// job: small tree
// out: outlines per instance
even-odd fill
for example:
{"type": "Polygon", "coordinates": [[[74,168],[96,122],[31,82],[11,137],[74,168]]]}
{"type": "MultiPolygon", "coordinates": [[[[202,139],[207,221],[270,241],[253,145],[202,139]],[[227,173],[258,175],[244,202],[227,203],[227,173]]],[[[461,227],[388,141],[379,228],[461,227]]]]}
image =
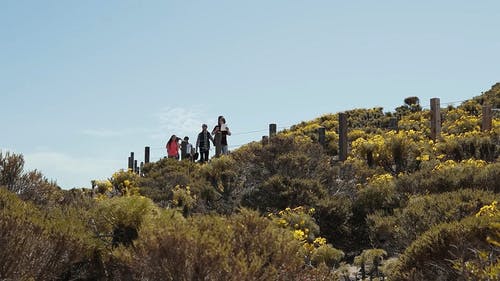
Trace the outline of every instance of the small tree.
{"type": "Polygon", "coordinates": [[[375,277],[383,277],[380,267],[385,256],[387,256],[387,252],[382,249],[368,249],[363,251],[360,255],[355,257],[354,262],[355,265],[360,267],[361,280],[365,280],[368,275],[371,281],[375,277]]]}

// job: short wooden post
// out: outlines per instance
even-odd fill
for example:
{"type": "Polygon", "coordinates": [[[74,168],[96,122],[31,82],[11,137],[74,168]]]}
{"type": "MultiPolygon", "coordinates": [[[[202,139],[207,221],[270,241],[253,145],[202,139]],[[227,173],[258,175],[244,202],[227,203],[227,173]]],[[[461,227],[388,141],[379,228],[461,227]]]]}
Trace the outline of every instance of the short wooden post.
{"type": "Polygon", "coordinates": [[[440,138],[441,130],[441,120],[440,103],[440,99],[438,98],[433,98],[430,100],[431,116],[431,139],[435,141],[440,138]]]}
{"type": "Polygon", "coordinates": [[[138,161],[136,160],[134,160],[134,165],[133,172],[136,173],[138,172],[138,161]]]}
{"type": "Polygon", "coordinates": [[[264,145],[268,144],[268,140],[269,140],[268,136],[262,136],[262,144],[264,145]]]}
{"type": "Polygon", "coordinates": [[[128,164],[128,168],[129,170],[133,170],[134,160],[134,152],[131,152],[130,155],[131,156],[127,159],[129,160],[128,164]]]}
{"type": "Polygon", "coordinates": [[[318,138],[320,145],[324,148],[326,148],[326,129],[325,127],[322,127],[318,128],[318,138]]]}
{"type": "Polygon", "coordinates": [[[347,113],[339,113],[339,160],[344,162],[347,158],[348,150],[348,140],[347,136],[348,132],[347,113]]]}
{"type": "Polygon", "coordinates": [[[269,124],[269,138],[271,138],[275,136],[276,136],[277,130],[277,125],[273,123],[274,124],[269,124]]]}
{"type": "Polygon", "coordinates": [[[389,129],[392,130],[396,130],[397,132],[398,128],[398,121],[396,117],[391,117],[389,120],[389,129]]]}
{"type": "Polygon", "coordinates": [[[492,129],[492,119],[493,115],[492,113],[492,109],[491,105],[483,105],[482,110],[482,125],[481,127],[483,131],[488,131],[492,129]]]}
{"type": "Polygon", "coordinates": [[[146,164],[150,162],[150,148],[151,147],[147,146],[145,148],[145,158],[144,163],[146,163],[146,164]]]}

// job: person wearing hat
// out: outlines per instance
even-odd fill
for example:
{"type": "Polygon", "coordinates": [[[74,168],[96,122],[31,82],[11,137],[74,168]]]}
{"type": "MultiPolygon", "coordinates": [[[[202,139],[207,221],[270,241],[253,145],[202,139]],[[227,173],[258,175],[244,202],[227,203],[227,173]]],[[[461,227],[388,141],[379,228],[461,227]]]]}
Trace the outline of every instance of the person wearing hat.
{"type": "Polygon", "coordinates": [[[198,162],[202,163],[208,161],[210,146],[210,141],[214,142],[214,140],[210,133],[207,129],[209,127],[205,124],[202,125],[202,130],[198,135],[196,143],[196,152],[198,152],[198,147],[200,150],[200,161],[198,162]]]}

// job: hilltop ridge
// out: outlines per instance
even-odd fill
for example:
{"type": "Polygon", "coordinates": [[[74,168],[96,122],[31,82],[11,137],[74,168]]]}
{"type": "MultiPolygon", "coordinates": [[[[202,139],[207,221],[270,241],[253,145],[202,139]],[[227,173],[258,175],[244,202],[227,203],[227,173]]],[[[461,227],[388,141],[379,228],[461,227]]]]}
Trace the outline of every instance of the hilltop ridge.
{"type": "Polygon", "coordinates": [[[486,103],[498,106],[500,87],[499,82],[489,90],[458,105],[441,108],[442,132],[435,141],[430,136],[430,112],[413,97],[392,112],[384,112],[382,108],[347,110],[349,153],[346,161],[335,161],[338,150],[338,114],[327,114],[293,126],[264,141],[248,143],[226,156],[214,158],[207,165],[168,158],[146,164],[140,174],[122,170],[105,179],[93,181],[93,189],[60,190],[37,172],[22,172],[22,155],[0,155],[0,228],[1,250],[12,255],[0,257],[0,278],[36,277],[42,280],[72,280],[77,277],[86,280],[140,280],[145,279],[190,280],[202,277],[206,280],[354,280],[370,278],[389,278],[393,280],[456,280],[463,278],[486,280],[499,271],[500,213],[497,207],[500,189],[500,122],[498,114],[493,117],[491,130],[481,129],[481,106],[486,103]],[[318,144],[318,127],[326,127],[326,146],[318,144]],[[397,128],[391,126],[391,118],[397,118],[397,128]]]}

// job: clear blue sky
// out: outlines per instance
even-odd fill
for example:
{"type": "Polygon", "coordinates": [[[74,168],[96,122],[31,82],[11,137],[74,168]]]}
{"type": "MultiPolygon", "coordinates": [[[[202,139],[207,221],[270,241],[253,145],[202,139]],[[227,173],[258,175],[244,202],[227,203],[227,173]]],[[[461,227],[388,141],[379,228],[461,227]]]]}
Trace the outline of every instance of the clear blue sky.
{"type": "Polygon", "coordinates": [[[291,0],[211,1],[108,1],[94,0],[76,1],[0,0],[0,76],[1,118],[0,150],[24,154],[27,169],[37,169],[64,188],[89,187],[91,179],[105,179],[121,168],[126,168],[128,154],[134,150],[139,160],[143,159],[144,146],[152,146],[152,160],[165,156],[164,145],[170,134],[187,135],[194,139],[202,122],[213,126],[218,115],[224,115],[234,135],[228,139],[232,148],[265,136],[269,122],[281,127],[348,109],[382,106],[387,112],[402,104],[405,97],[416,95],[425,104],[433,97],[441,97],[441,103],[463,100],[479,94],[500,80],[500,1],[297,1],[291,0]]]}

